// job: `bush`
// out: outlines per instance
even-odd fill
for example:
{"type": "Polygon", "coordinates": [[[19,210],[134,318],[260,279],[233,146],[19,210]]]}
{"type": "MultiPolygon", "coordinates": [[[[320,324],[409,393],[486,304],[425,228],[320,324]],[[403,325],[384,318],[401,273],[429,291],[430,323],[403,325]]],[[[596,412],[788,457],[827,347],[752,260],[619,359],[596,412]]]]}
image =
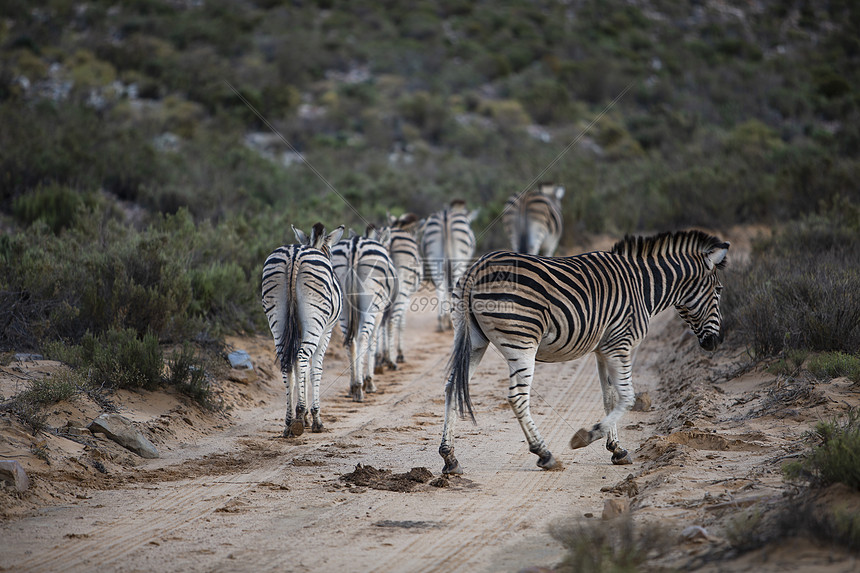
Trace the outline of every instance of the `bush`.
{"type": "Polygon", "coordinates": [[[860,357],[853,355],[840,352],[829,352],[820,354],[812,358],[808,365],[809,371],[817,377],[830,379],[843,376],[847,377],[856,383],[860,383],[860,357]]]}
{"type": "Polygon", "coordinates": [[[140,338],[134,329],[108,330],[101,335],[86,334],[80,344],[65,346],[58,342],[48,345],[46,354],[52,358],[63,361],[79,371],[85,372],[90,385],[97,387],[155,389],[162,383],[163,355],[156,336],[149,332],[140,338]]]}
{"type": "Polygon", "coordinates": [[[855,353],[860,346],[860,268],[856,265],[860,257],[860,220],[856,206],[846,203],[822,216],[811,216],[772,238],[756,245],[750,263],[746,268],[730,269],[726,276],[727,283],[724,313],[727,328],[737,330],[757,358],[777,355],[785,349],[855,353]]]}
{"type": "Polygon", "coordinates": [[[788,479],[806,482],[819,487],[837,483],[842,483],[860,492],[860,409],[853,408],[840,418],[817,423],[813,431],[809,432],[805,438],[811,445],[801,460],[787,463],[782,470],[788,479]]]}
{"type": "Polygon", "coordinates": [[[551,527],[550,534],[566,548],[565,559],[552,570],[567,573],[633,573],[649,559],[659,555],[669,547],[667,533],[660,527],[649,526],[637,528],[629,516],[605,522],[584,523],[551,527]]]}
{"type": "Polygon", "coordinates": [[[207,375],[203,358],[198,357],[192,345],[186,342],[181,348],[174,351],[168,361],[168,368],[169,376],[167,380],[168,385],[176,388],[182,393],[190,397],[201,405],[208,409],[216,409],[216,405],[213,400],[211,388],[207,375]]]}

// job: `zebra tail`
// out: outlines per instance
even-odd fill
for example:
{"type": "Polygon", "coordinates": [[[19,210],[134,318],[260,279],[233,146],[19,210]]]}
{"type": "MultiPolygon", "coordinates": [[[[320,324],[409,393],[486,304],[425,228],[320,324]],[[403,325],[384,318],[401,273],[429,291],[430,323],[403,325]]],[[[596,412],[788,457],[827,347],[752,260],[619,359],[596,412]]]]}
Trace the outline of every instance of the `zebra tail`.
{"type": "Polygon", "coordinates": [[[464,304],[463,311],[463,317],[458,326],[455,336],[453,353],[449,365],[449,371],[448,382],[446,386],[446,400],[454,399],[461,418],[465,418],[467,412],[472,421],[476,422],[469,392],[469,380],[470,362],[472,350],[470,313],[468,306],[464,304]]]}
{"type": "Polygon", "coordinates": [[[301,345],[301,335],[299,322],[297,312],[297,303],[294,296],[287,301],[287,306],[283,328],[282,341],[282,346],[280,354],[282,372],[290,372],[295,364],[301,345]]]}
{"type": "Polygon", "coordinates": [[[528,253],[528,234],[526,228],[521,228],[519,236],[519,244],[518,253],[528,253]]]}
{"type": "Polygon", "coordinates": [[[344,294],[344,301],[345,307],[342,312],[347,312],[347,327],[344,338],[344,346],[349,346],[355,338],[361,321],[361,310],[359,306],[361,299],[360,293],[356,290],[356,281],[354,270],[350,269],[347,272],[347,283],[344,294]]]}

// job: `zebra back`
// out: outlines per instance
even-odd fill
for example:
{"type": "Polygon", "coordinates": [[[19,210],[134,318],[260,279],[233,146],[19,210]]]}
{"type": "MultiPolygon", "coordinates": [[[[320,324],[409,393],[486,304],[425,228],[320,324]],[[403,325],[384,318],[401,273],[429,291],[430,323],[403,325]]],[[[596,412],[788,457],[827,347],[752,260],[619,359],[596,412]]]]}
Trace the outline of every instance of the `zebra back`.
{"type": "Polygon", "coordinates": [[[425,276],[429,276],[434,284],[438,287],[444,284],[449,292],[453,291],[454,286],[468,267],[474,254],[476,240],[470,225],[477,215],[477,210],[469,212],[463,201],[456,200],[451,202],[450,206],[429,216],[424,224],[421,244],[425,265],[425,276]]]}
{"type": "Polygon", "coordinates": [[[409,213],[398,218],[390,217],[390,235],[389,252],[398,275],[399,283],[399,292],[410,296],[418,290],[423,277],[423,264],[418,243],[414,235],[417,229],[418,219],[414,214],[409,213]]]}
{"type": "Polygon", "coordinates": [[[345,344],[351,343],[356,334],[363,314],[370,313],[384,312],[396,296],[398,287],[396,271],[385,246],[377,240],[352,234],[350,238],[339,242],[332,247],[332,266],[342,288],[345,308],[341,315],[341,324],[343,331],[345,344]]]}
{"type": "Polygon", "coordinates": [[[561,200],[565,192],[564,187],[549,183],[541,183],[538,187],[523,194],[513,195],[506,202],[503,218],[503,224],[511,243],[512,250],[523,253],[553,255],[562,233],[563,221],[561,207],[561,200]]]}
{"type": "Polygon", "coordinates": [[[330,244],[340,239],[343,229],[342,225],[326,236],[323,224],[316,223],[309,238],[299,229],[293,228],[299,243],[277,248],[266,258],[262,274],[262,304],[275,340],[276,351],[283,371],[291,371],[301,345],[303,325],[298,317],[299,292],[301,288],[307,314],[318,314],[322,324],[328,324],[341,313],[341,291],[334,274],[329,255],[330,244]]]}

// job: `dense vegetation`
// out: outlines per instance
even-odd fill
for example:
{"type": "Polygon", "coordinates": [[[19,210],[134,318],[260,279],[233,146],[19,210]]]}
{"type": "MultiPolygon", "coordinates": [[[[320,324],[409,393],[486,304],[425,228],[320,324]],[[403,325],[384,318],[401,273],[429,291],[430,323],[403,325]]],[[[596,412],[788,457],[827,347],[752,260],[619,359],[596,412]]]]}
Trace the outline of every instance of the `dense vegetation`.
{"type": "Polygon", "coordinates": [[[736,288],[728,321],[759,358],[798,348],[858,353],[857,249],[860,160],[860,5],[846,1],[677,4],[655,0],[635,5],[619,1],[473,3],[457,0],[415,2],[228,0],[105,2],[11,0],[0,8],[0,350],[45,350],[52,341],[75,347],[93,341],[154,336],[160,344],[218,340],[226,332],[266,330],[258,300],[260,267],[272,248],[291,240],[290,223],[306,228],[316,221],[362,227],[390,211],[426,214],[457,196],[482,209],[476,228],[481,252],[506,245],[496,220],[507,196],[541,179],[565,184],[566,245],[581,244],[582,233],[658,231],[696,225],[727,234],[734,224],[759,223],[787,229],[754,253],[753,264],[730,277],[736,288]]]}

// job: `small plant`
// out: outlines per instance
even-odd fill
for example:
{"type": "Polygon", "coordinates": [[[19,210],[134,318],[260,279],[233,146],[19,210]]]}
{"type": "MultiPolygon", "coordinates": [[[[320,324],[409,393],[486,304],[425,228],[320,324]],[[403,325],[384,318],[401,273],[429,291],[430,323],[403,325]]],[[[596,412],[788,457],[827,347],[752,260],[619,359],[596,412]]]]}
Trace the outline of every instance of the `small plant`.
{"type": "Polygon", "coordinates": [[[773,363],[768,368],[768,372],[779,375],[792,375],[796,373],[801,366],[808,355],[808,351],[796,349],[788,349],[783,356],[773,363]]]}
{"type": "Polygon", "coordinates": [[[661,555],[668,547],[668,535],[661,527],[653,527],[637,528],[630,517],[626,517],[609,522],[583,523],[551,527],[550,534],[568,550],[564,559],[554,570],[559,572],[582,573],[633,573],[649,559],[661,555]]]}
{"type": "Polygon", "coordinates": [[[175,387],[182,393],[187,395],[203,406],[208,409],[216,409],[203,359],[197,356],[193,347],[186,341],[181,349],[175,350],[168,361],[168,367],[169,373],[168,384],[175,387]]]}
{"type": "Polygon", "coordinates": [[[63,369],[53,376],[30,381],[28,388],[16,396],[17,400],[38,406],[47,406],[73,398],[77,393],[82,378],[70,369],[63,369]]]}
{"type": "Polygon", "coordinates": [[[805,481],[814,486],[825,486],[835,483],[842,483],[860,492],[860,409],[852,408],[841,418],[818,422],[813,431],[807,433],[807,439],[812,445],[801,460],[788,463],[782,469],[788,480],[805,481]]]}
{"type": "Polygon", "coordinates": [[[860,383],[860,357],[853,355],[840,352],[828,352],[817,355],[810,360],[808,367],[810,372],[818,378],[826,378],[830,379],[842,376],[847,377],[855,383],[860,383]]]}

